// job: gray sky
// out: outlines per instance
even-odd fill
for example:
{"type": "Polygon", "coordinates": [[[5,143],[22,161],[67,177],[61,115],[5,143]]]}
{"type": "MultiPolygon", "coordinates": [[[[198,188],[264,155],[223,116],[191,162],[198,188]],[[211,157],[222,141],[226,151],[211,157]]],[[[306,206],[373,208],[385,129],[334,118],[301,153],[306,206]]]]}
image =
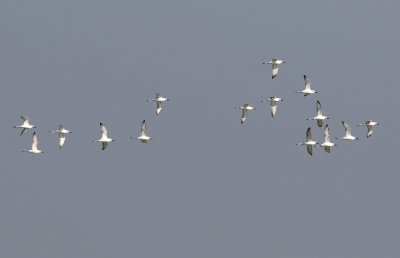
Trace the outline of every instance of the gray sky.
{"type": "Polygon", "coordinates": [[[397,257],[400,252],[399,204],[398,137],[396,133],[400,125],[394,103],[398,102],[399,18],[397,1],[273,1],[205,0],[201,1],[87,0],[53,1],[1,0],[0,5],[0,74],[1,90],[0,99],[2,143],[0,150],[0,257],[22,258],[85,257],[161,257],[165,258],[208,257],[397,257]],[[307,127],[311,126],[313,137],[322,142],[322,129],[304,118],[315,116],[315,100],[321,100],[324,113],[328,114],[332,138],[344,136],[341,120],[348,122],[359,142],[337,141],[330,155],[316,148],[312,157],[306,153],[306,147],[294,145],[304,140],[307,127]],[[45,151],[45,155],[30,155],[19,151],[30,147],[32,131],[22,136],[11,126],[21,124],[21,114],[30,116],[39,138],[39,147],[45,151]],[[104,152],[99,144],[90,142],[100,137],[99,121],[106,124],[110,137],[117,139],[104,152]],[[67,139],[63,149],[59,151],[57,136],[47,133],[62,123],[73,132],[67,139]],[[157,91],[172,99],[157,118],[154,103],[146,103],[157,91]],[[138,136],[142,119],[147,121],[149,135],[155,139],[146,145],[130,140],[129,136],[138,136]],[[258,101],[271,96],[283,97],[287,101],[279,104],[276,117],[271,119],[268,105],[258,101]],[[303,74],[308,75],[318,93],[308,98],[294,92],[304,87],[303,74]],[[271,67],[260,64],[275,57],[286,60],[275,79],[271,81],[271,67]],[[381,122],[372,137],[366,139],[366,129],[354,125],[369,119],[381,122]],[[240,124],[240,112],[233,108],[244,103],[256,105],[244,125],[240,124]]]}

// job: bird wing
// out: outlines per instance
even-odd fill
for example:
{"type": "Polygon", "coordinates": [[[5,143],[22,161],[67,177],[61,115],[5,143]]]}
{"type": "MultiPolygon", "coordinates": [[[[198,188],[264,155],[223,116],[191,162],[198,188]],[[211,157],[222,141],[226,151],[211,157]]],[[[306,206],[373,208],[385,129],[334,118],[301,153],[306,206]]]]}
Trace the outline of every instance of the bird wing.
{"type": "Polygon", "coordinates": [[[306,75],[304,75],[305,87],[306,90],[310,90],[311,88],[311,82],[306,75]]]}
{"type": "Polygon", "coordinates": [[[329,128],[327,124],[324,129],[324,141],[326,142],[330,142],[330,139],[329,128]]]}
{"type": "Polygon", "coordinates": [[[146,123],[144,119],[142,122],[141,131],[141,135],[146,135],[146,123]]]}
{"type": "Polygon", "coordinates": [[[367,125],[368,130],[367,137],[367,138],[371,136],[373,132],[373,127],[371,125],[367,125]]]}
{"type": "Polygon", "coordinates": [[[161,111],[162,107],[162,102],[160,101],[155,102],[157,103],[157,107],[156,112],[157,116],[161,111]]]}
{"type": "Polygon", "coordinates": [[[64,134],[59,134],[59,147],[62,148],[62,145],[63,147],[65,141],[65,137],[64,134]]]}
{"type": "Polygon", "coordinates": [[[61,132],[64,128],[64,125],[59,125],[59,129],[61,132]]]}
{"type": "Polygon", "coordinates": [[[276,113],[277,107],[276,102],[274,101],[269,102],[271,103],[271,113],[272,117],[274,117],[276,113]]]}
{"type": "Polygon", "coordinates": [[[162,96],[161,93],[156,93],[156,99],[160,98],[162,96]]]}
{"type": "Polygon", "coordinates": [[[248,110],[246,109],[242,109],[242,113],[241,122],[243,124],[247,117],[248,110]]]}
{"type": "Polygon", "coordinates": [[[317,111],[317,115],[322,115],[321,103],[317,100],[316,107],[317,111]]]}
{"type": "Polygon", "coordinates": [[[351,129],[348,124],[346,124],[343,120],[342,123],[345,129],[345,135],[347,136],[351,136],[351,129]]]}
{"type": "Polygon", "coordinates": [[[20,118],[24,120],[24,123],[29,123],[29,117],[27,116],[20,116],[20,118]]]}
{"type": "Polygon", "coordinates": [[[306,140],[307,142],[312,140],[311,133],[311,128],[310,126],[307,130],[306,135],[306,140]]]}
{"type": "Polygon", "coordinates": [[[311,156],[312,154],[312,145],[307,145],[307,151],[311,156]]]}
{"type": "Polygon", "coordinates": [[[102,142],[102,150],[105,150],[108,145],[108,142],[102,142]]]}
{"type": "Polygon", "coordinates": [[[100,123],[100,127],[102,131],[102,138],[106,138],[107,136],[107,130],[103,123],[100,123]]]}
{"type": "Polygon", "coordinates": [[[322,127],[323,123],[324,122],[320,119],[317,119],[317,123],[318,127],[322,127]]]}
{"type": "Polygon", "coordinates": [[[330,147],[329,146],[325,146],[324,148],[327,153],[330,153],[330,147]]]}
{"type": "Polygon", "coordinates": [[[20,133],[20,137],[21,136],[26,132],[28,131],[28,128],[23,128],[20,133]]]}
{"type": "Polygon", "coordinates": [[[37,136],[35,131],[33,134],[32,151],[33,150],[37,150],[38,141],[37,136]]]}
{"type": "Polygon", "coordinates": [[[278,64],[274,63],[272,65],[272,79],[275,78],[276,74],[277,76],[278,70],[278,64]]]}

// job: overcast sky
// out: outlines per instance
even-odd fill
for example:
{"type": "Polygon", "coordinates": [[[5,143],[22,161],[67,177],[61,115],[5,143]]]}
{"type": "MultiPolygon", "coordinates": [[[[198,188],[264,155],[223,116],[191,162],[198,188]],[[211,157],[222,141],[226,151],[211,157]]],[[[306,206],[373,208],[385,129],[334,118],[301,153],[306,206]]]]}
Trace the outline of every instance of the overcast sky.
{"type": "Polygon", "coordinates": [[[300,257],[398,257],[400,252],[399,157],[398,117],[400,40],[398,31],[400,2],[396,1],[337,1],[193,0],[69,0],[0,0],[0,101],[2,144],[0,150],[0,257],[14,258],[95,257],[197,258],[300,257]],[[323,129],[305,118],[316,116],[315,103],[321,101],[324,114],[328,115],[332,139],[343,136],[342,120],[346,121],[360,141],[348,142],[334,140],[338,145],[328,154],[316,147],[313,156],[308,155],[305,147],[294,145],[305,140],[306,129],[311,125],[313,138],[323,141],[323,129]],[[12,126],[21,124],[20,115],[29,115],[36,129],[43,156],[20,152],[31,146],[33,129],[22,136],[12,126]],[[106,125],[110,136],[116,140],[103,152],[100,143],[90,142],[100,137],[99,121],[106,125]],[[58,149],[58,136],[48,133],[60,124],[71,130],[62,149],[58,149]],[[170,98],[159,116],[155,115],[156,104],[145,101],[154,97],[157,91],[170,98]],[[147,145],[133,140],[129,136],[139,136],[142,119],[147,120],[148,134],[154,138],[147,145]],[[271,118],[268,104],[259,101],[271,96],[283,97],[285,102],[279,103],[276,118],[271,118]],[[294,92],[304,88],[303,74],[309,77],[318,94],[306,97],[294,92]],[[244,124],[240,124],[241,112],[233,108],[246,103],[256,106],[244,124]],[[284,60],[275,79],[271,80],[271,66],[261,64],[275,57],[284,60]],[[366,140],[367,129],[355,125],[370,119],[380,122],[372,136],[366,140]]]}

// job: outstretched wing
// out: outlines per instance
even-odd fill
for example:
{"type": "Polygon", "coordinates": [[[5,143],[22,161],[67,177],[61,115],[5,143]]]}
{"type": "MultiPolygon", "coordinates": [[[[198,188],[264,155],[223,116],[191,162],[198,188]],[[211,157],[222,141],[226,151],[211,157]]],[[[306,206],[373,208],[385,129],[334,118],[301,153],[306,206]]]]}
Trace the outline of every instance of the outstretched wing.
{"type": "Polygon", "coordinates": [[[28,128],[25,128],[21,130],[20,135],[21,136],[28,131],[28,128]]]}
{"type": "Polygon", "coordinates": [[[142,122],[141,131],[141,135],[146,135],[146,123],[144,119],[142,122]]]}
{"type": "Polygon", "coordinates": [[[276,113],[277,107],[276,102],[274,101],[269,102],[271,103],[271,113],[272,117],[274,117],[276,113]]]}
{"type": "Polygon", "coordinates": [[[321,102],[320,104],[319,100],[317,100],[316,107],[317,111],[317,115],[322,115],[321,102]]]}
{"type": "Polygon", "coordinates": [[[373,127],[371,125],[367,125],[368,130],[367,137],[367,138],[371,136],[373,132],[373,127]]]}
{"type": "Polygon", "coordinates": [[[350,136],[351,134],[351,129],[348,124],[343,121],[342,122],[343,127],[344,125],[345,130],[345,134],[346,136],[350,136]]]}
{"type": "Polygon", "coordinates": [[[108,145],[108,142],[102,142],[102,150],[105,150],[108,145]]]}
{"type": "Polygon", "coordinates": [[[29,123],[29,117],[27,116],[20,116],[20,118],[24,120],[24,123],[29,123]]]}
{"type": "Polygon", "coordinates": [[[103,123],[100,122],[100,127],[102,131],[102,137],[107,137],[107,130],[103,123]]]}
{"type": "Polygon", "coordinates": [[[324,141],[326,142],[330,142],[330,139],[329,128],[327,124],[324,129],[324,141]]]}
{"type": "Polygon", "coordinates": [[[307,130],[306,135],[306,140],[307,142],[312,140],[311,132],[311,128],[310,126],[307,130]]]}
{"type": "Polygon", "coordinates": [[[65,140],[65,138],[64,134],[59,134],[59,147],[62,148],[64,144],[65,140]]]}
{"type": "Polygon", "coordinates": [[[278,72],[278,64],[274,63],[272,65],[272,78],[273,80],[276,76],[278,72]]]}
{"type": "Polygon", "coordinates": [[[307,151],[311,156],[312,154],[312,145],[307,145],[307,151]]]}
{"type": "Polygon", "coordinates": [[[35,131],[33,134],[32,151],[33,150],[37,150],[38,141],[37,136],[35,131]]]}
{"type": "Polygon", "coordinates": [[[161,112],[162,106],[162,102],[160,101],[155,102],[157,103],[156,115],[157,115],[161,112]]]}
{"type": "Polygon", "coordinates": [[[247,117],[248,111],[247,109],[243,109],[242,112],[241,123],[243,124],[247,117]]]}
{"type": "Polygon", "coordinates": [[[310,90],[311,88],[311,82],[306,75],[304,75],[305,87],[306,90],[310,90]]]}

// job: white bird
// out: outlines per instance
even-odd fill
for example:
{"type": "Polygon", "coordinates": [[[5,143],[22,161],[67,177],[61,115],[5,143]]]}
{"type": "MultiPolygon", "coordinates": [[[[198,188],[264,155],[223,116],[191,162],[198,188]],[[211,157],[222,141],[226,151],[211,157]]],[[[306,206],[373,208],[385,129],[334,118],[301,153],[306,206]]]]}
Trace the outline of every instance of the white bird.
{"type": "Polygon", "coordinates": [[[20,116],[21,119],[23,119],[23,124],[18,126],[14,126],[14,128],[22,128],[22,131],[20,132],[20,136],[26,132],[30,129],[32,128],[36,128],[36,126],[29,124],[29,117],[27,116],[20,116]]]}
{"type": "Polygon", "coordinates": [[[278,65],[286,62],[284,61],[279,59],[273,58],[271,61],[267,62],[263,62],[263,64],[272,64],[272,78],[273,80],[276,76],[278,72],[278,65]]]}
{"type": "Polygon", "coordinates": [[[297,93],[301,93],[305,95],[303,96],[307,96],[318,92],[316,91],[311,89],[311,82],[306,75],[304,75],[305,87],[305,89],[300,91],[296,91],[297,93]]]}
{"type": "Polygon", "coordinates": [[[321,147],[325,147],[324,148],[327,153],[330,153],[330,147],[337,146],[336,144],[331,142],[330,139],[329,128],[327,124],[324,129],[324,143],[320,144],[321,147]]]}
{"type": "Polygon", "coordinates": [[[317,100],[316,106],[317,112],[317,116],[316,116],[312,118],[308,118],[305,120],[315,120],[317,121],[317,125],[320,127],[322,127],[323,123],[323,120],[328,119],[329,119],[329,117],[322,115],[321,103],[317,100]]]}
{"type": "Polygon", "coordinates": [[[141,135],[138,137],[129,137],[132,139],[137,139],[141,141],[143,143],[147,143],[147,141],[152,139],[152,137],[147,136],[146,133],[146,123],[144,119],[142,122],[141,131],[141,135]]]}
{"type": "Polygon", "coordinates": [[[33,134],[32,146],[30,150],[22,150],[22,152],[27,152],[36,154],[43,153],[43,151],[38,149],[37,147],[38,143],[38,141],[37,136],[35,131],[33,134]]]}
{"type": "Polygon", "coordinates": [[[255,107],[253,107],[248,104],[243,104],[245,105],[234,108],[236,109],[241,109],[242,111],[241,123],[242,125],[245,121],[247,117],[248,111],[249,110],[255,110],[255,107]]]}
{"type": "Polygon", "coordinates": [[[284,99],[277,97],[271,97],[265,100],[261,100],[261,102],[265,102],[266,101],[270,102],[271,110],[271,116],[274,117],[276,113],[277,107],[276,103],[282,101],[284,101],[284,99]]]}
{"type": "Polygon", "coordinates": [[[369,120],[361,124],[356,125],[359,126],[365,126],[363,125],[367,126],[368,130],[367,134],[367,138],[371,136],[373,132],[373,126],[378,125],[379,125],[379,123],[371,120],[369,120]]]}
{"type": "Polygon", "coordinates": [[[101,142],[102,144],[102,150],[105,150],[108,145],[109,142],[116,141],[113,139],[108,137],[107,134],[107,130],[105,126],[100,121],[100,127],[102,131],[102,135],[100,139],[98,140],[92,141],[95,142],[101,142]]]}
{"type": "Polygon", "coordinates": [[[149,102],[154,102],[154,100],[157,104],[156,115],[157,115],[161,112],[162,108],[162,102],[167,101],[171,101],[168,98],[162,97],[161,93],[156,93],[156,98],[154,99],[150,99],[146,101],[149,102]]]}
{"type": "Polygon", "coordinates": [[[307,147],[307,151],[311,156],[312,154],[312,147],[318,144],[317,142],[312,140],[311,133],[311,127],[309,127],[306,132],[306,141],[301,143],[296,144],[299,145],[306,145],[307,147]]]}
{"type": "Polygon", "coordinates": [[[57,130],[53,130],[49,132],[54,133],[58,133],[59,135],[59,147],[62,148],[64,144],[65,140],[65,134],[67,134],[71,133],[71,131],[66,129],[65,129],[63,125],[59,125],[59,129],[57,130]]]}
{"type": "Polygon", "coordinates": [[[351,133],[351,129],[348,124],[346,124],[343,120],[342,122],[343,127],[344,125],[345,131],[345,136],[343,137],[337,138],[336,136],[336,139],[351,140],[358,140],[358,137],[352,136],[351,133]]]}

